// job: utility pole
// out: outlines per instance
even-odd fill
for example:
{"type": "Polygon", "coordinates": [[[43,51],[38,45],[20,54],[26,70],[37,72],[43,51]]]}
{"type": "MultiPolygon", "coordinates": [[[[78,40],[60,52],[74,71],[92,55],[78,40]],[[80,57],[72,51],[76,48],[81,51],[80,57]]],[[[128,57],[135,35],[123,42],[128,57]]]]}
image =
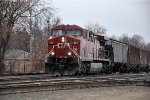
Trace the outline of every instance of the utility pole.
{"type": "Polygon", "coordinates": [[[32,0],[30,0],[29,3],[30,3],[29,16],[30,20],[29,24],[30,30],[30,61],[34,60],[33,59],[33,57],[32,52],[33,54],[32,45],[32,40],[33,42],[32,35],[32,7],[31,6],[32,0]]]}
{"type": "Polygon", "coordinates": [[[49,16],[47,21],[48,27],[48,32],[47,34],[49,37],[50,33],[50,20],[49,16]]]}

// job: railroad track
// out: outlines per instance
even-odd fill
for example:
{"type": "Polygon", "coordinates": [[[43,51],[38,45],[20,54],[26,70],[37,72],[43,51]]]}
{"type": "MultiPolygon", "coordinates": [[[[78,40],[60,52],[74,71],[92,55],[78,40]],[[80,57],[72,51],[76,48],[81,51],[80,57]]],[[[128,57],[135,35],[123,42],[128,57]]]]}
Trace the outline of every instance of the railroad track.
{"type": "MultiPolygon", "coordinates": [[[[5,81],[12,80],[10,81],[14,80],[18,80],[29,79],[34,79],[49,78],[58,78],[62,77],[60,78],[73,77],[84,77],[82,76],[59,76],[61,77],[54,76],[47,74],[35,74],[33,75],[18,75],[4,76],[0,76],[0,81],[5,81]]],[[[96,77],[94,76],[107,77],[120,77],[118,76],[123,77],[121,76],[126,77],[124,76],[128,77],[132,77],[145,76],[146,75],[147,77],[150,73],[148,74],[121,74],[123,75],[117,74],[111,74],[101,75],[97,75],[83,76],[86,77],[91,77],[89,76],[94,77],[92,76],[96,77]]]]}
{"type": "MultiPolygon", "coordinates": [[[[79,76],[75,77],[75,76],[53,77],[48,75],[38,76],[27,76],[23,78],[16,77],[6,78],[7,79],[1,78],[0,81],[0,94],[7,94],[12,93],[10,90],[23,89],[27,89],[27,88],[33,91],[35,90],[38,91],[40,91],[35,88],[39,88],[44,87],[44,90],[49,90],[54,89],[54,88],[59,90],[60,89],[76,88],[95,87],[103,86],[107,86],[130,85],[145,85],[144,81],[146,80],[144,79],[150,79],[150,74],[144,75],[146,74],[125,74],[121,75],[118,74],[114,75],[103,75],[85,76],[79,76]],[[9,92],[7,92],[8,90],[9,92]]],[[[17,92],[14,92],[14,90],[13,93],[19,93],[17,92]]],[[[25,91],[29,92],[28,90],[25,91]]],[[[23,93],[21,92],[23,91],[19,92],[20,93],[23,93]]]]}
{"type": "MultiPolygon", "coordinates": [[[[17,77],[6,79],[2,79],[1,77],[0,84],[0,90],[1,88],[14,87],[12,86],[16,87],[19,86],[17,87],[21,87],[18,85],[22,84],[26,84],[28,86],[27,84],[35,84],[35,85],[41,82],[41,83],[52,82],[50,83],[60,82],[60,83],[64,81],[69,81],[67,82],[72,81],[70,82],[77,81],[87,81],[85,82],[89,81],[93,82],[96,81],[94,82],[107,81],[126,81],[124,80],[131,81],[135,81],[133,80],[139,81],[144,80],[146,77],[144,74],[126,74],[124,75],[116,75],[110,76],[112,75],[108,75],[104,76],[106,75],[99,76],[101,75],[91,76],[83,76],[85,77],[81,76],[75,77],[76,76],[71,77],[67,76],[68,77],[47,77],[49,76],[43,77],[44,76],[40,77],[36,77],[36,76],[33,77],[29,76],[31,77],[19,78],[21,77],[15,78],[17,77]]],[[[146,75],[148,76],[147,77],[149,76],[150,76],[150,75],[146,75]]]]}

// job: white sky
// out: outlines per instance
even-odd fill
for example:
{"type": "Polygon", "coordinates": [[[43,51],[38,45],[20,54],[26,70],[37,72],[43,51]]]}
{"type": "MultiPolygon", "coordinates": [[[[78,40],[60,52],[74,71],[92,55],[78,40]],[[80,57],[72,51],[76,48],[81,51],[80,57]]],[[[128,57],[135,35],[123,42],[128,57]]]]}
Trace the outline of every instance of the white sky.
{"type": "Polygon", "coordinates": [[[138,34],[144,37],[144,38],[146,42],[150,42],[150,0],[53,0],[53,4],[57,9],[58,7],[57,13],[58,11],[57,15],[61,17],[62,19],[63,24],[75,24],[80,26],[83,27],[87,24],[90,23],[94,23],[98,22],[100,25],[104,26],[107,30],[107,35],[110,36],[113,34],[117,36],[119,36],[123,34],[124,33],[128,33],[130,37],[131,36],[134,34],[138,34]]]}

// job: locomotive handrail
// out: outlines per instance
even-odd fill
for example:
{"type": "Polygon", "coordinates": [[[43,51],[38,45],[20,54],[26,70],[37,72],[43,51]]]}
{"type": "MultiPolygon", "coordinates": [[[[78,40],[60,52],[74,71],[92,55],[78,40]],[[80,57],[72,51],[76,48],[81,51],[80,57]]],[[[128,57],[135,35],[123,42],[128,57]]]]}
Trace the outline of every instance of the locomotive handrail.
{"type": "Polygon", "coordinates": [[[74,52],[75,55],[80,58],[80,57],[75,51],[70,48],[70,46],[68,47],[72,50],[70,51],[74,52]]]}
{"type": "Polygon", "coordinates": [[[45,55],[48,56],[49,56],[52,51],[53,50],[55,46],[56,46],[58,45],[54,45],[50,52],[47,54],[45,55]]]}
{"type": "MultiPolygon", "coordinates": [[[[110,58],[105,54],[105,56],[108,60],[110,58]]],[[[109,51],[108,50],[105,50],[105,53],[107,51],[109,54],[109,51]]]]}
{"type": "Polygon", "coordinates": [[[70,48],[70,45],[68,45],[69,49],[76,55],[78,59],[78,63],[80,64],[80,57],[75,51],[70,48]]]}

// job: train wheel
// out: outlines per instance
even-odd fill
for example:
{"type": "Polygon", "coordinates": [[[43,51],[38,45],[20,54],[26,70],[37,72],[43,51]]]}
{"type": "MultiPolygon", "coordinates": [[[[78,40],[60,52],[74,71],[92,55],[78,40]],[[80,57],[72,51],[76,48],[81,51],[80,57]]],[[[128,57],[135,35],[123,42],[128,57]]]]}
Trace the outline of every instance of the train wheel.
{"type": "Polygon", "coordinates": [[[81,71],[83,75],[87,73],[87,69],[86,64],[82,64],[81,69],[81,71]]]}
{"type": "Polygon", "coordinates": [[[110,66],[109,66],[106,64],[104,64],[101,72],[99,73],[103,74],[106,73],[107,74],[111,72],[110,66]]]}

